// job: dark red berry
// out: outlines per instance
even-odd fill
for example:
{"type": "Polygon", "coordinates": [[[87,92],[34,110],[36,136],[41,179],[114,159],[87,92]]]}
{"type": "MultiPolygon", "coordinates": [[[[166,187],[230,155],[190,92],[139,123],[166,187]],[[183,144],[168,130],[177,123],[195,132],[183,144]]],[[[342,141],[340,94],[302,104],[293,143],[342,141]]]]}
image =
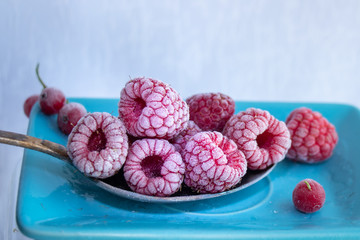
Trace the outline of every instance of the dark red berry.
{"type": "Polygon", "coordinates": [[[29,117],[33,106],[39,99],[39,95],[33,95],[29,97],[25,100],[23,107],[24,111],[24,112],[27,117],[29,117]]]}
{"type": "Polygon", "coordinates": [[[61,90],[51,87],[47,87],[42,80],[39,74],[39,63],[36,67],[36,73],[39,81],[43,87],[43,89],[40,95],[40,107],[43,113],[50,115],[58,113],[65,103],[65,96],[61,90]]]}
{"type": "Polygon", "coordinates": [[[314,180],[310,179],[305,179],[298,183],[293,191],[293,195],[292,195],[294,206],[295,204],[296,209],[302,212],[307,213],[312,213],[317,211],[324,205],[325,199],[325,192],[323,188],[319,183],[314,180]]]}
{"type": "Polygon", "coordinates": [[[74,102],[70,102],[72,103],[65,104],[60,110],[58,114],[57,120],[58,126],[62,132],[68,135],[79,120],[81,118],[86,115],[87,112],[85,108],[82,104],[74,102]]]}
{"type": "Polygon", "coordinates": [[[54,88],[48,87],[44,89],[43,89],[40,95],[40,107],[44,114],[50,115],[58,113],[60,109],[64,106],[65,102],[65,97],[61,90],[54,88]]]}

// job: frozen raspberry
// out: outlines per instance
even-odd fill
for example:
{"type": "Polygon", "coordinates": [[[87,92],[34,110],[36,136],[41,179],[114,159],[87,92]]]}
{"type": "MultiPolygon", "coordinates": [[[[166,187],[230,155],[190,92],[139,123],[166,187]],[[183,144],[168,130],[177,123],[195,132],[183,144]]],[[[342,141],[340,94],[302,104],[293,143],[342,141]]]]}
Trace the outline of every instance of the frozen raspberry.
{"type": "Polygon", "coordinates": [[[28,117],[30,116],[31,110],[34,104],[38,101],[39,97],[39,95],[33,95],[29,97],[25,100],[23,107],[25,115],[28,117]]]}
{"type": "Polygon", "coordinates": [[[230,97],[224,94],[220,93],[204,93],[200,94],[197,94],[190,97],[186,101],[189,106],[190,116],[190,120],[193,120],[202,130],[207,131],[222,131],[225,124],[228,120],[234,113],[235,109],[235,104],[234,100],[230,97]]]}
{"type": "Polygon", "coordinates": [[[175,149],[167,140],[159,139],[149,139],[145,138],[134,142],[131,146],[124,167],[124,177],[130,188],[135,192],[146,195],[159,196],[170,196],[179,190],[183,181],[185,168],[184,163],[179,153],[175,149]]]}
{"type": "Polygon", "coordinates": [[[185,101],[183,101],[178,93],[168,85],[160,81],[149,78],[136,78],[128,82],[122,90],[119,103],[119,114],[130,134],[136,137],[144,137],[170,139],[183,130],[186,126],[189,119],[189,114],[188,107],[185,101]]]}
{"type": "Polygon", "coordinates": [[[189,120],[187,127],[174,138],[171,142],[175,147],[176,150],[181,153],[185,147],[185,146],[192,136],[202,131],[192,120],[189,120]]]}
{"type": "Polygon", "coordinates": [[[237,147],[235,143],[218,132],[201,132],[194,135],[187,143],[184,150],[184,159],[186,168],[185,175],[185,184],[195,191],[202,193],[211,193],[222,192],[234,186],[241,181],[247,170],[247,163],[244,155],[237,147]]]}
{"type": "Polygon", "coordinates": [[[323,187],[319,183],[314,180],[310,179],[306,179],[298,183],[293,191],[292,197],[294,205],[299,211],[306,213],[312,213],[318,211],[324,204],[326,196],[323,187]]]}
{"type": "Polygon", "coordinates": [[[58,126],[62,132],[66,134],[66,135],[70,134],[70,133],[73,128],[82,117],[86,115],[87,112],[85,108],[82,104],[75,102],[71,102],[69,103],[64,105],[60,110],[58,114],[57,119],[58,126]]]}
{"type": "Polygon", "coordinates": [[[331,156],[338,141],[338,136],[334,126],[318,112],[313,111],[308,108],[303,107],[293,110],[286,120],[286,123],[291,135],[292,144],[287,154],[288,158],[307,163],[314,163],[323,161],[327,159],[331,156]]]}
{"type": "Polygon", "coordinates": [[[125,127],[121,121],[121,120],[107,113],[93,112],[95,113],[89,113],[80,119],[71,132],[68,138],[68,142],[67,147],[69,156],[76,167],[87,176],[98,178],[106,178],[112,176],[118,172],[124,163],[128,152],[128,140],[125,127]]]}
{"type": "Polygon", "coordinates": [[[65,103],[65,96],[62,91],[56,88],[51,87],[47,87],[43,81],[42,80],[39,74],[39,64],[37,64],[36,69],[36,73],[39,81],[43,87],[43,89],[41,92],[39,101],[42,112],[46,114],[46,115],[50,115],[58,113],[65,103]]]}
{"type": "Polygon", "coordinates": [[[224,127],[223,134],[229,138],[234,140],[240,150],[243,151],[248,162],[248,168],[252,170],[257,170],[264,169],[284,159],[287,152],[291,145],[290,134],[284,122],[278,120],[267,111],[254,108],[250,108],[245,111],[240,112],[232,116],[224,127]]]}

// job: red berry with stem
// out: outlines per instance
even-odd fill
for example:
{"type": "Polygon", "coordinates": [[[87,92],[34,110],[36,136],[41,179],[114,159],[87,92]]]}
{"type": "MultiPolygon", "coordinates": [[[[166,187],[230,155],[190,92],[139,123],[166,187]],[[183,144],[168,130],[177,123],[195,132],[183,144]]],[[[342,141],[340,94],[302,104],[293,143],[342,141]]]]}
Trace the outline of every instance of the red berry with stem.
{"type": "Polygon", "coordinates": [[[24,112],[27,117],[29,117],[33,106],[39,99],[39,95],[32,95],[26,99],[23,106],[24,112]]]}
{"type": "Polygon", "coordinates": [[[293,191],[292,199],[296,209],[302,212],[307,213],[312,213],[318,211],[324,204],[326,196],[325,197],[325,192],[323,188],[319,183],[314,180],[310,179],[305,179],[298,183],[293,191]]]}
{"type": "Polygon", "coordinates": [[[47,87],[42,80],[39,74],[39,64],[37,64],[36,69],[36,74],[38,78],[39,81],[43,87],[43,89],[40,95],[40,99],[39,101],[42,112],[48,115],[50,115],[58,113],[65,103],[65,96],[62,91],[56,88],[51,87],[47,87]]]}
{"type": "Polygon", "coordinates": [[[58,126],[62,132],[66,134],[66,135],[70,134],[70,133],[73,128],[82,117],[86,115],[87,112],[85,107],[81,104],[76,102],[72,102],[65,104],[60,110],[57,119],[58,126]]]}

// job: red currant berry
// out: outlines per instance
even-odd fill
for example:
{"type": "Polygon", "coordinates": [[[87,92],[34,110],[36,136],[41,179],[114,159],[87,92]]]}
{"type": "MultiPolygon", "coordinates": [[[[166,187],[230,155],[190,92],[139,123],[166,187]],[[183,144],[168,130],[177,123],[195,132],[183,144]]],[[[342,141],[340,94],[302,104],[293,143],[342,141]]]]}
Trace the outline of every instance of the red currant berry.
{"type": "Polygon", "coordinates": [[[40,95],[40,107],[43,112],[48,115],[50,115],[58,113],[60,109],[64,106],[65,102],[65,97],[63,93],[58,89],[54,88],[50,88],[46,87],[48,88],[43,89],[40,95]]]}
{"type": "Polygon", "coordinates": [[[29,97],[25,100],[23,107],[24,111],[24,112],[27,117],[29,117],[33,106],[39,99],[39,95],[33,95],[29,97]]]}
{"type": "Polygon", "coordinates": [[[325,199],[325,192],[322,186],[317,182],[311,179],[305,179],[297,184],[293,192],[292,199],[293,197],[293,202],[297,210],[298,210],[305,213],[312,213],[317,211],[324,205],[325,199]]]}
{"type": "Polygon", "coordinates": [[[43,89],[40,95],[40,99],[39,101],[42,112],[48,115],[50,115],[58,113],[65,103],[65,96],[61,90],[55,88],[49,87],[46,86],[42,80],[39,74],[39,63],[36,68],[36,72],[39,82],[43,85],[43,89]]]}
{"type": "Polygon", "coordinates": [[[70,134],[70,133],[79,120],[81,118],[86,115],[87,112],[85,108],[82,104],[74,102],[70,102],[72,103],[65,104],[60,110],[58,114],[57,120],[58,126],[62,132],[66,134],[66,135],[70,134]]]}

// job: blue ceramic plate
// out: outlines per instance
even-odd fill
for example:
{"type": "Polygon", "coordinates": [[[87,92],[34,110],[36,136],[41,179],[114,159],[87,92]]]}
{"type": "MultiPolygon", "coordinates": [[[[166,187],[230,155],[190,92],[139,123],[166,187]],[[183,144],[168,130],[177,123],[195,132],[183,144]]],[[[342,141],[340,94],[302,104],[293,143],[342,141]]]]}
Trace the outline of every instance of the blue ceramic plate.
{"type": "MultiPolygon", "coordinates": [[[[281,239],[306,239],[310,237],[321,239],[360,239],[360,180],[358,175],[360,158],[359,138],[360,134],[360,111],[352,106],[336,104],[289,103],[236,102],[236,111],[244,110],[249,107],[255,107],[267,110],[280,120],[285,120],[286,116],[294,109],[301,106],[306,106],[322,113],[337,129],[339,136],[339,142],[332,157],[327,161],[319,164],[311,165],[296,163],[286,159],[277,165],[269,175],[255,184],[240,191],[214,198],[182,203],[147,203],[119,197],[100,189],[70,165],[45,154],[25,149],[20,180],[17,207],[17,220],[19,227],[24,234],[36,239],[105,239],[182,238],[202,238],[281,239]],[[294,209],[292,202],[292,191],[296,184],[306,178],[311,178],[321,183],[326,191],[326,202],[321,210],[312,214],[303,214],[294,209]]],[[[66,144],[67,137],[58,130],[56,123],[56,116],[46,116],[41,113],[37,104],[30,117],[28,134],[62,144],[66,144]]],[[[117,99],[70,99],[84,104],[88,111],[105,111],[117,115],[117,99]]]]}

